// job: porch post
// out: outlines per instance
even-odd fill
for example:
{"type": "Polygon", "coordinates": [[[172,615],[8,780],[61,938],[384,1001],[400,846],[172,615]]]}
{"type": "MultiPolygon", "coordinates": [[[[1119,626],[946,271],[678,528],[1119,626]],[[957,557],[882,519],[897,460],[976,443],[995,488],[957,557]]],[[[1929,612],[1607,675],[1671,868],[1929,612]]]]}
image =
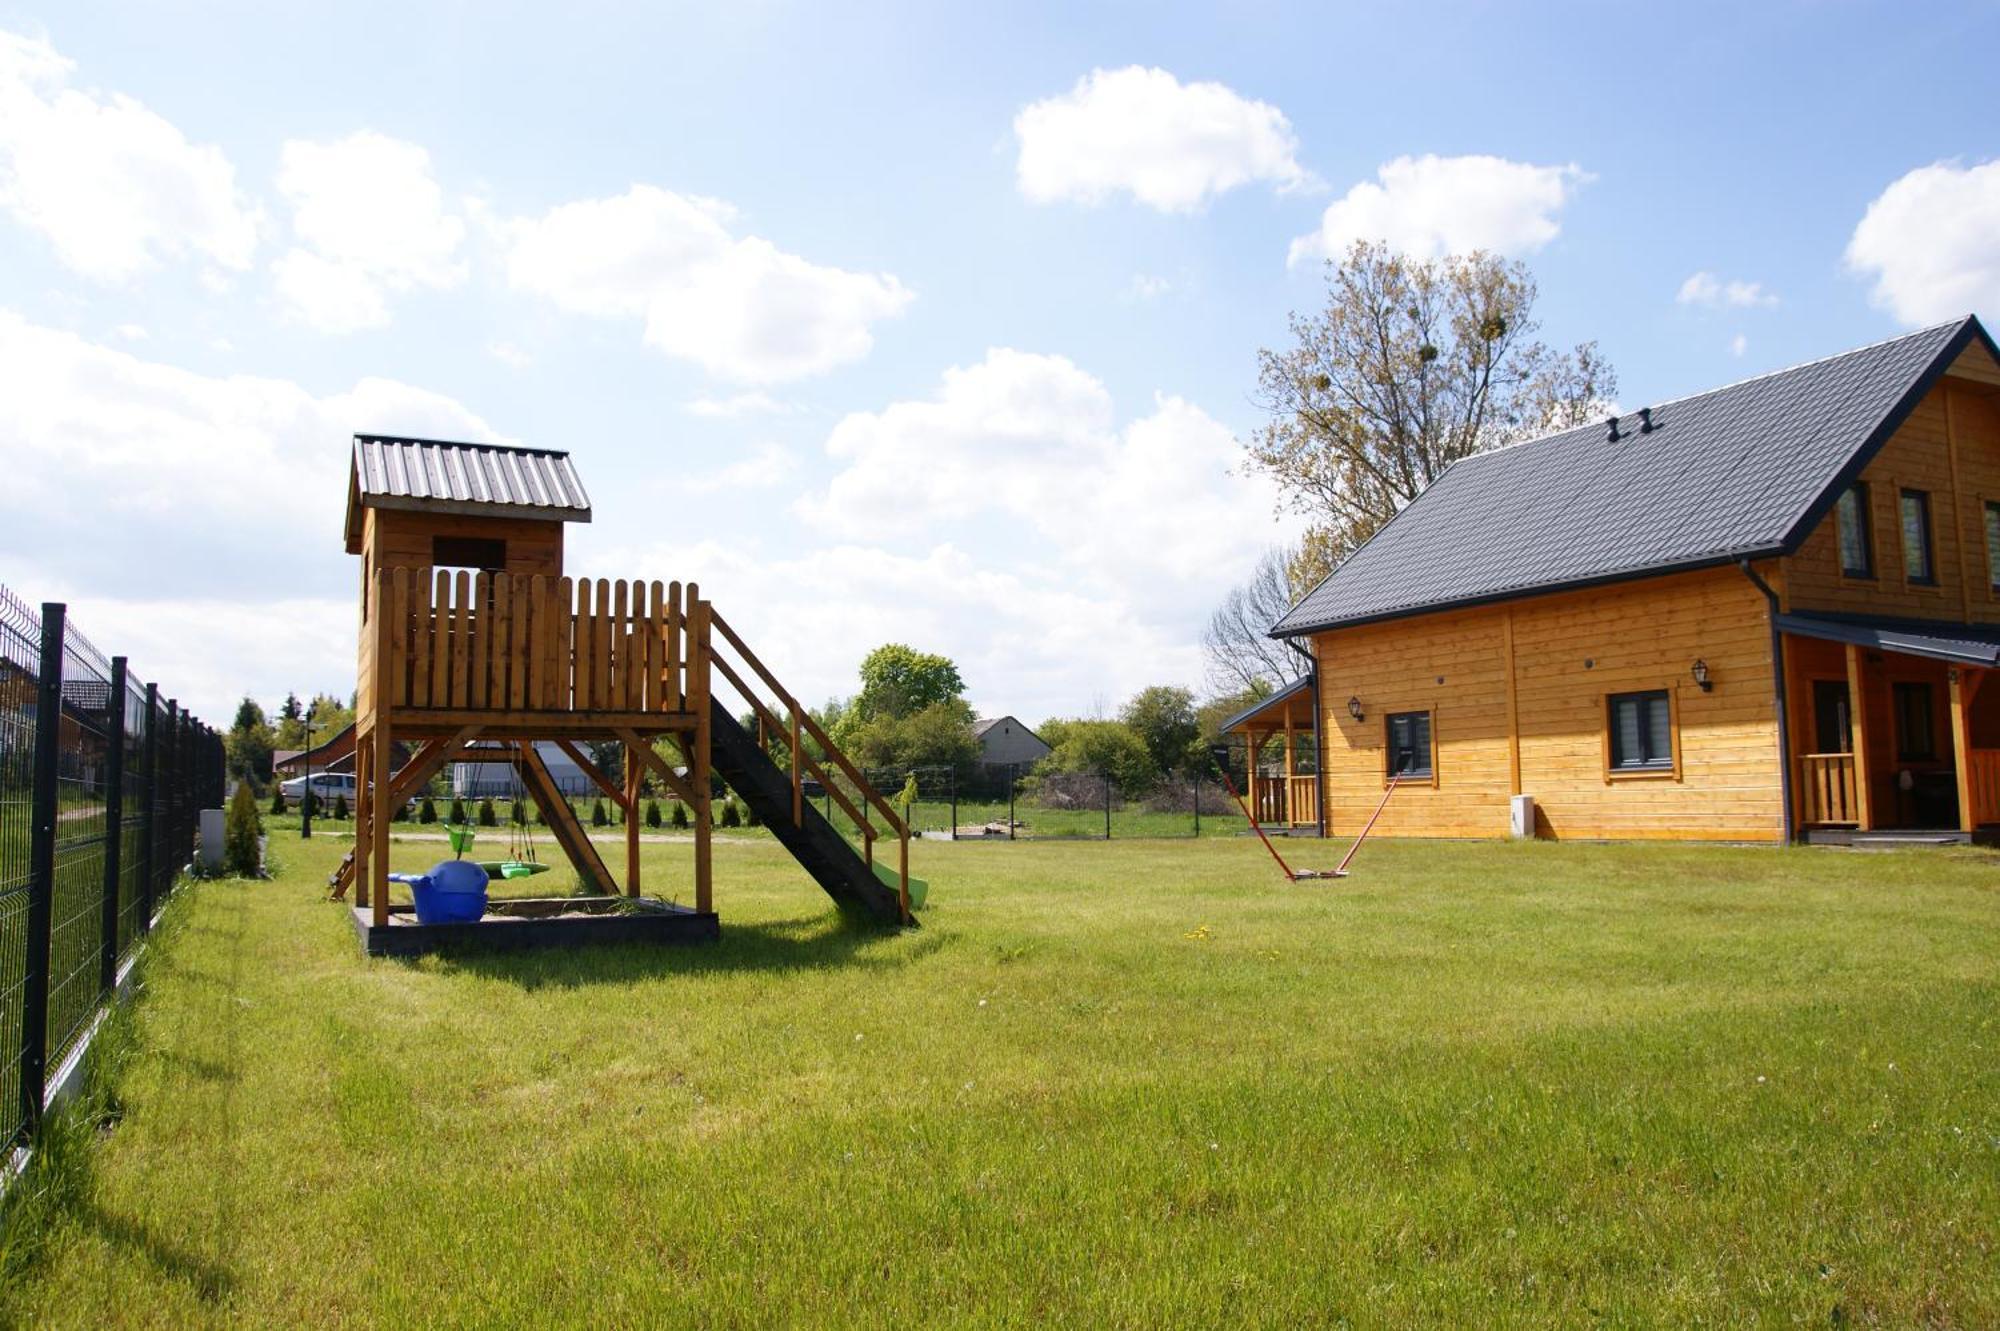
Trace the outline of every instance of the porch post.
{"type": "Polygon", "coordinates": [[[1246,747],[1246,798],[1251,817],[1257,821],[1262,822],[1259,812],[1257,774],[1259,742],[1258,733],[1254,728],[1245,727],[1246,747]]]}
{"type": "Polygon", "coordinates": [[[1846,663],[1848,684],[1855,793],[1855,808],[1858,831],[1873,831],[1871,790],[1868,764],[1866,719],[1867,713],[1862,674],[1862,650],[1858,644],[1846,644],[1846,663]]]}
{"type": "Polygon", "coordinates": [[[1297,822],[1293,799],[1295,767],[1295,729],[1291,709],[1288,702],[1285,721],[1284,792],[1285,820],[1288,828],[1297,822]]]}
{"type": "Polygon", "coordinates": [[[1976,828],[1976,813],[1972,804],[1972,783],[1970,777],[1969,709],[1963,669],[1952,666],[1948,671],[1950,698],[1950,713],[1960,830],[1969,833],[1976,828]]]}

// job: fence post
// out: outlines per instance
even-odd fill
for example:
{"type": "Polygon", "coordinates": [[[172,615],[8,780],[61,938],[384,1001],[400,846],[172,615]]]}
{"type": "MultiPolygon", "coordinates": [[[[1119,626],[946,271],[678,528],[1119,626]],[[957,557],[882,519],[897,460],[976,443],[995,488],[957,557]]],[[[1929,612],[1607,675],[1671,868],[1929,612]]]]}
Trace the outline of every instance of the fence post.
{"type": "Polygon", "coordinates": [[[951,830],[950,839],[955,842],[958,838],[959,815],[958,810],[958,778],[957,769],[953,768],[951,776],[950,807],[951,811],[951,830]]]}
{"type": "Polygon", "coordinates": [[[1201,780],[1198,770],[1191,778],[1193,794],[1194,835],[1197,840],[1200,836],[1201,830],[1200,817],[1201,813],[1199,805],[1201,780]]]}
{"type": "Polygon", "coordinates": [[[167,727],[165,757],[167,770],[162,784],[167,803],[166,821],[168,862],[162,868],[163,887],[162,898],[170,894],[179,868],[171,861],[180,855],[182,814],[180,793],[181,777],[181,723],[177,700],[171,697],[166,705],[167,727]]]}
{"type": "Polygon", "coordinates": [[[1017,765],[1009,763],[1008,838],[1010,842],[1016,839],[1016,791],[1018,776],[1017,765]]]}
{"type": "Polygon", "coordinates": [[[56,830],[59,815],[58,792],[66,606],[51,602],[42,605],[35,743],[32,774],[30,886],[26,926],[20,1078],[22,1132],[31,1136],[40,1123],[45,1092],[48,991],[56,830]]]}
{"type": "Polygon", "coordinates": [[[145,694],[145,727],[141,763],[145,776],[146,803],[144,812],[143,869],[141,877],[139,919],[136,927],[141,934],[150,932],[158,859],[158,841],[160,834],[158,811],[160,792],[158,773],[158,685],[148,683],[145,694]]]}
{"type": "Polygon", "coordinates": [[[1111,838],[1111,816],[1112,804],[1111,775],[1107,770],[1103,775],[1105,793],[1104,798],[1105,838],[1108,842],[1111,838]]]}
{"type": "Polygon", "coordinates": [[[105,789],[105,817],[106,837],[104,857],[100,990],[107,993],[115,986],[118,951],[119,898],[122,870],[127,658],[120,656],[112,658],[111,695],[106,731],[106,745],[109,767],[105,789]]]}

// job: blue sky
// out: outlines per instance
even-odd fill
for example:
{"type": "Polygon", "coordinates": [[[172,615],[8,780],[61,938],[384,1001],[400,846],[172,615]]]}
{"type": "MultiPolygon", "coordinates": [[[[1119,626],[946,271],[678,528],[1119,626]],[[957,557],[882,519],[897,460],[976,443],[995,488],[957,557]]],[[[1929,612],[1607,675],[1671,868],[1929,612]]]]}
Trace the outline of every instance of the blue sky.
{"type": "Polygon", "coordinates": [[[598,513],[571,545],[579,572],[696,579],[807,697],[846,691],[865,648],[895,638],[957,657],[981,709],[1040,717],[1111,707],[1146,682],[1201,683],[1198,630],[1217,597],[1287,532],[1262,484],[1232,473],[1237,439],[1255,426],[1254,355],[1321,292],[1310,236],[1379,235],[1414,253],[1481,243],[1525,258],[1540,280],[1545,338],[1601,343],[1631,408],[2000,304],[2000,148],[1984,103],[2000,18],[1993,4],[1476,5],[1384,6],[574,6],[174,4],[0,7],[0,435],[14,494],[0,538],[0,578],[30,598],[64,597],[91,634],[220,718],[238,693],[351,687],[354,568],[338,542],[348,434],[357,429],[486,436],[572,449],[598,513]]]}

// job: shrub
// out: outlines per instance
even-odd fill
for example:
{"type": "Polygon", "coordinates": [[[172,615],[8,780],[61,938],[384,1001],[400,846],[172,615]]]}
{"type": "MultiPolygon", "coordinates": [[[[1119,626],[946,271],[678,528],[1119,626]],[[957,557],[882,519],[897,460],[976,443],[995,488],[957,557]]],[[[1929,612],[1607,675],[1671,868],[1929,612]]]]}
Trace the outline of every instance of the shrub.
{"type": "Polygon", "coordinates": [[[320,815],[322,799],[309,789],[302,796],[300,803],[304,815],[315,817],[320,815]]]}
{"type": "Polygon", "coordinates": [[[531,802],[533,813],[533,821],[538,824],[546,825],[548,820],[546,811],[538,801],[531,802]]]}
{"type": "Polygon", "coordinates": [[[228,806],[225,823],[223,851],[223,867],[229,874],[256,878],[261,872],[261,840],[263,828],[254,792],[248,782],[240,783],[228,806]]]}
{"type": "Polygon", "coordinates": [[[489,798],[483,798],[479,805],[478,820],[480,825],[490,827],[497,826],[498,821],[493,801],[489,798]]]}
{"type": "Polygon", "coordinates": [[[672,806],[671,822],[673,827],[683,829],[689,827],[690,821],[686,806],[681,800],[674,800],[672,806]]]}
{"type": "Polygon", "coordinates": [[[724,801],[719,825],[726,828],[740,827],[742,821],[740,812],[734,798],[729,798],[724,801]]]}
{"type": "Polygon", "coordinates": [[[273,796],[270,808],[270,812],[274,815],[284,815],[288,810],[287,800],[281,787],[274,787],[273,796]]]}
{"type": "Polygon", "coordinates": [[[424,824],[433,824],[437,822],[437,811],[432,797],[427,793],[422,799],[419,812],[418,821],[424,824]]]}
{"type": "Polygon", "coordinates": [[[657,829],[663,824],[658,801],[654,799],[647,802],[645,818],[646,827],[657,829]]]}
{"type": "Polygon", "coordinates": [[[603,799],[599,798],[593,802],[591,814],[591,826],[596,827],[606,827],[610,822],[603,799]]]}
{"type": "Polygon", "coordinates": [[[746,801],[743,806],[744,821],[746,826],[753,827],[762,826],[761,817],[755,806],[746,801]]]}
{"type": "Polygon", "coordinates": [[[528,820],[528,809],[527,800],[517,797],[511,804],[510,815],[511,821],[517,825],[525,824],[528,820]]]}
{"type": "Polygon", "coordinates": [[[454,797],[451,804],[450,813],[450,821],[455,824],[464,825],[468,820],[467,810],[462,798],[454,797]]]}
{"type": "Polygon", "coordinates": [[[409,822],[410,812],[407,802],[398,802],[392,811],[391,822],[409,822]]]}
{"type": "Polygon", "coordinates": [[[350,818],[351,812],[344,793],[336,794],[332,818],[339,821],[345,821],[350,818]]]}

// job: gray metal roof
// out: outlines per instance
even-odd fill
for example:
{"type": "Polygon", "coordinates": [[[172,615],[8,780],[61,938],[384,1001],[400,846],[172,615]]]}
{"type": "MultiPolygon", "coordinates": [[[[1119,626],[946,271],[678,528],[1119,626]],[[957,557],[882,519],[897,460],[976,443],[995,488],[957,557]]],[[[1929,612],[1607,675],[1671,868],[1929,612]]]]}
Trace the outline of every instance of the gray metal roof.
{"type": "Polygon", "coordinates": [[[1936,624],[1885,617],[1790,614],[1777,615],[1776,625],[1787,633],[1858,645],[1895,653],[1923,656],[1958,663],[1989,667],[2000,664],[2000,628],[1959,624],[1936,624]]]}
{"type": "Polygon", "coordinates": [[[565,451],[372,435],[354,436],[355,501],[368,506],[573,521],[590,521],[590,502],[565,451]]]}
{"type": "Polygon", "coordinates": [[[1294,680],[1270,695],[1244,707],[1220,723],[1216,730],[1224,735],[1235,730],[1260,713],[1277,705],[1287,703],[1304,693],[1308,692],[1312,686],[1312,679],[1310,675],[1294,680]]]}
{"type": "Polygon", "coordinates": [[[1994,346],[1976,319],[1968,317],[1832,357],[1650,408],[1653,430],[1643,433],[1637,413],[1620,417],[1616,442],[1603,421],[1459,460],[1287,613],[1271,631],[1279,637],[1456,606],[1785,552],[1795,547],[1951,361],[1974,337],[1994,346]]]}

